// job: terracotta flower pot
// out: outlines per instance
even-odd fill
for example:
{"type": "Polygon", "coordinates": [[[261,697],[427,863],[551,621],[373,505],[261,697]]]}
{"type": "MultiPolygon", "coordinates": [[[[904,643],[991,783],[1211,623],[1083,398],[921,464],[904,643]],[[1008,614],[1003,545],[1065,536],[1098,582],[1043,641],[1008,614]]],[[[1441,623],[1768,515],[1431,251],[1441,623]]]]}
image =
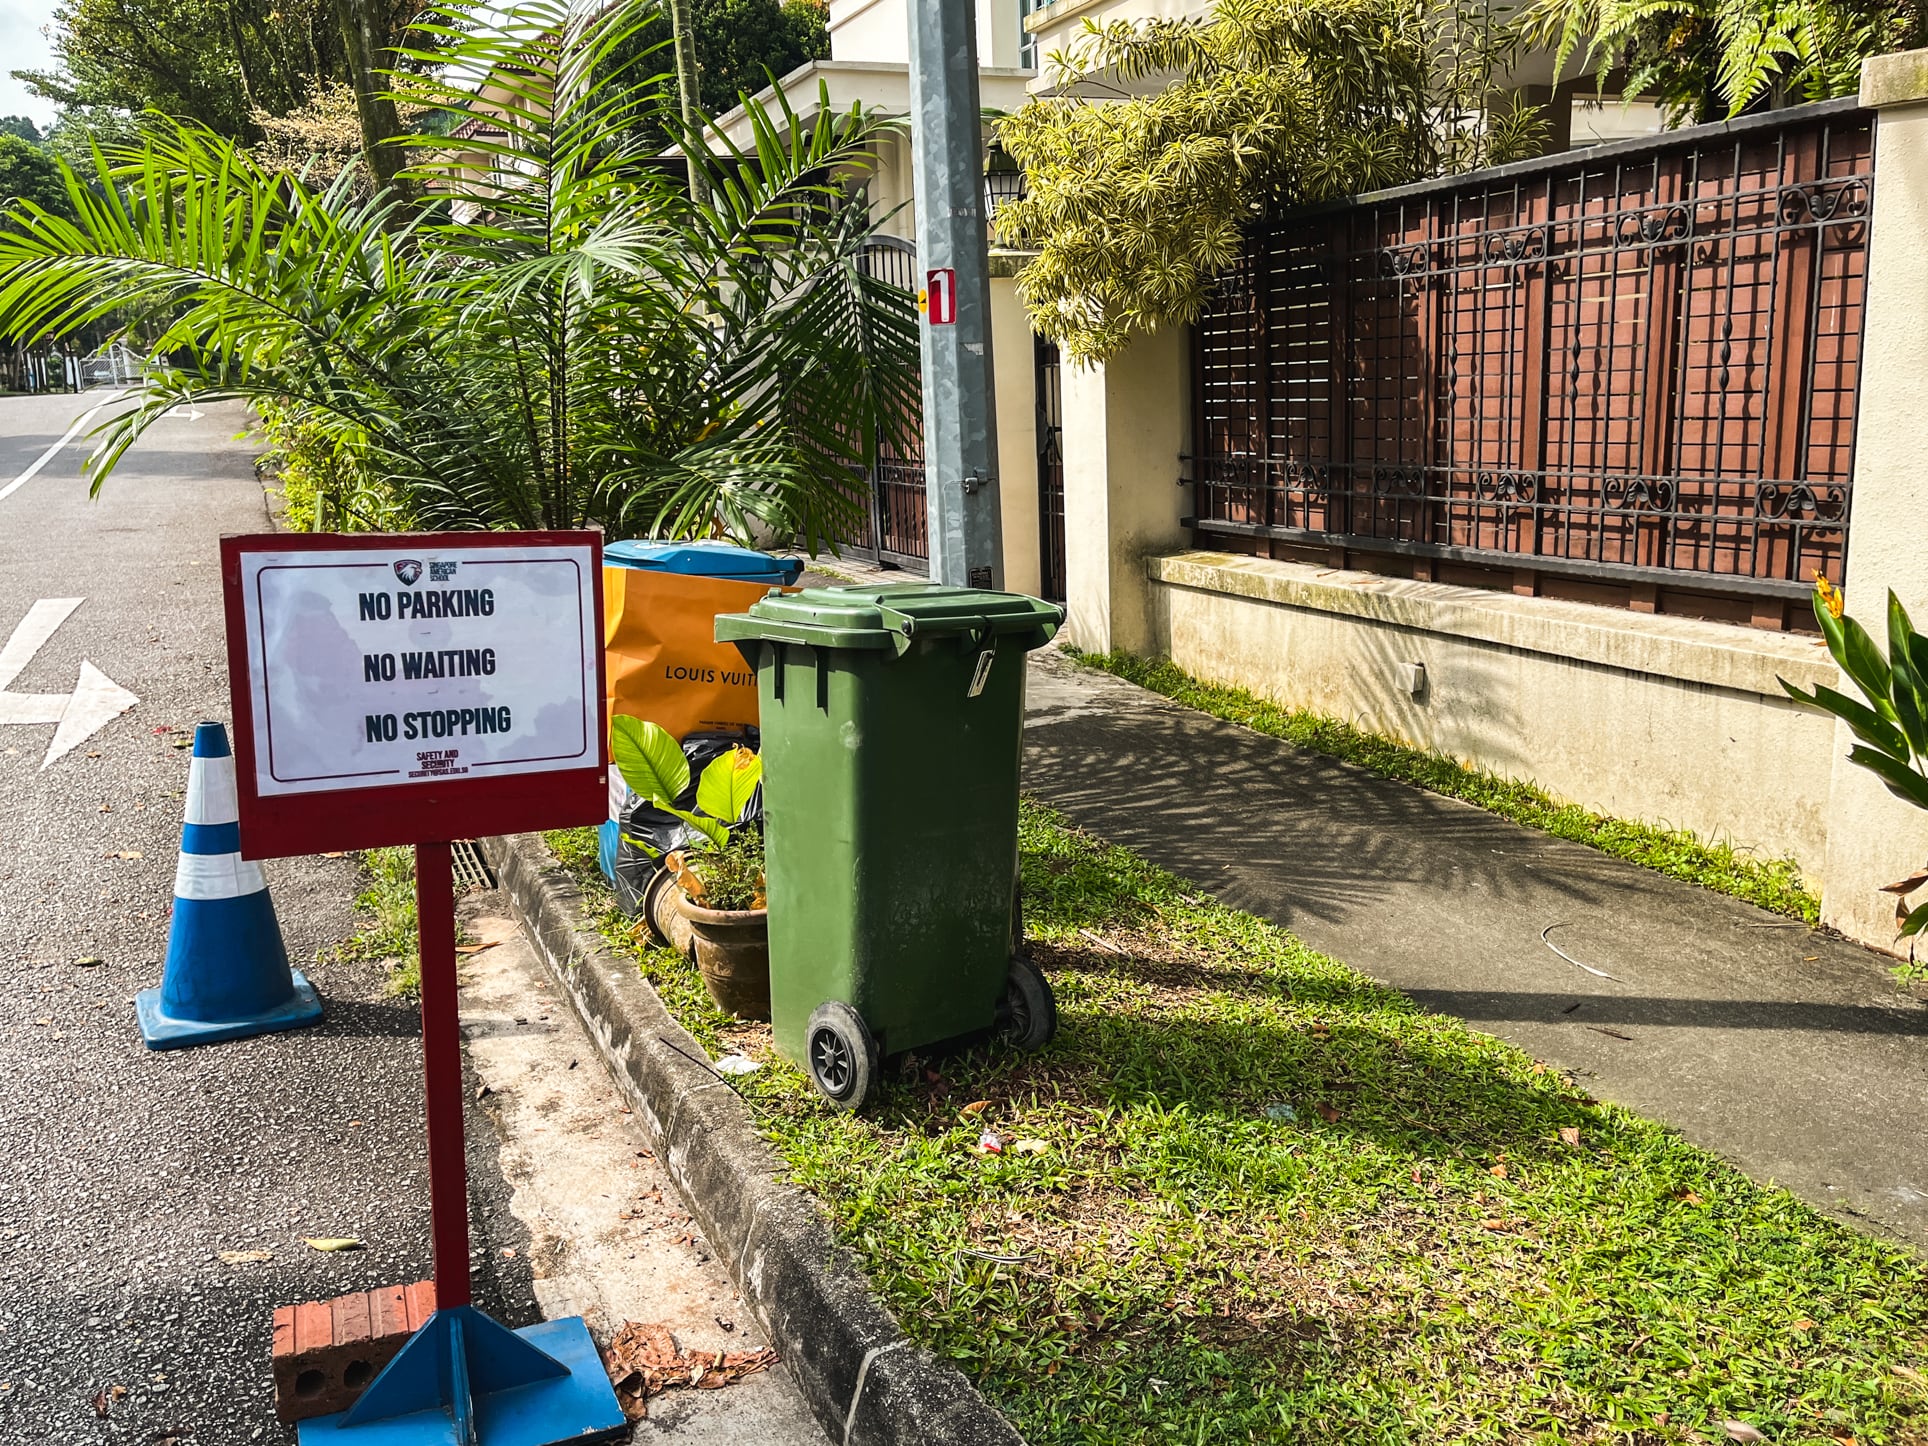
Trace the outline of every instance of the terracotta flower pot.
{"type": "Polygon", "coordinates": [[[671,890],[677,913],[690,925],[698,967],[710,995],[723,1009],[740,1018],[768,1022],[771,1017],[768,924],[768,910],[720,911],[707,909],[691,901],[680,888],[671,890]]]}

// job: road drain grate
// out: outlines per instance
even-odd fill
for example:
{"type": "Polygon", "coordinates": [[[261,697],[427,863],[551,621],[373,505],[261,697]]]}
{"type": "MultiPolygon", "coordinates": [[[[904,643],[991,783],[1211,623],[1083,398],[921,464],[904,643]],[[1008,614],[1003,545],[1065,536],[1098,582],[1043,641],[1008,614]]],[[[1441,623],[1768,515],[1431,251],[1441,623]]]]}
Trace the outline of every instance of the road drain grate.
{"type": "Polygon", "coordinates": [[[497,880],[474,841],[457,841],[452,846],[452,867],[455,884],[460,892],[475,890],[494,890],[497,886],[497,880]]]}

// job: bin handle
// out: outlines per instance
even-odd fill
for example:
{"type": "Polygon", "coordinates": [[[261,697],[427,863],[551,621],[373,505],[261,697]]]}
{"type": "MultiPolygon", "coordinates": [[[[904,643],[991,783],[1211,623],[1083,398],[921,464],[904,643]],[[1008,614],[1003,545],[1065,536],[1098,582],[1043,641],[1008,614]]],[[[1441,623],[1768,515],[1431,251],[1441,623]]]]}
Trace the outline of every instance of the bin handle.
{"type": "Polygon", "coordinates": [[[917,630],[917,621],[915,617],[894,609],[879,605],[878,610],[879,617],[891,635],[891,644],[895,654],[901,656],[907,652],[917,630]]]}

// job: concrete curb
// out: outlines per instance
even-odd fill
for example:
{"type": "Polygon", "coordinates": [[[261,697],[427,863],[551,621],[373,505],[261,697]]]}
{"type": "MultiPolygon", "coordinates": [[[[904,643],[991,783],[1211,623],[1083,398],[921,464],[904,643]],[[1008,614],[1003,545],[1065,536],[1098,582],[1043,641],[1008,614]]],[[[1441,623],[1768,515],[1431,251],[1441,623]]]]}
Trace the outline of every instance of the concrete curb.
{"type": "Polygon", "coordinates": [[[706,1052],[678,1025],[632,963],[616,957],[583,921],[582,894],[537,835],[488,840],[486,849],[521,925],[581,1020],[619,1087],[639,1114],[665,1168],[712,1248],[756,1313],[829,1440],[847,1446],[1024,1446],[1021,1437],[959,1371],[913,1346],[871,1289],[857,1261],[837,1246],[815,1201],[780,1178],[781,1163],[758,1132],[747,1106],[706,1063],[706,1052]]]}

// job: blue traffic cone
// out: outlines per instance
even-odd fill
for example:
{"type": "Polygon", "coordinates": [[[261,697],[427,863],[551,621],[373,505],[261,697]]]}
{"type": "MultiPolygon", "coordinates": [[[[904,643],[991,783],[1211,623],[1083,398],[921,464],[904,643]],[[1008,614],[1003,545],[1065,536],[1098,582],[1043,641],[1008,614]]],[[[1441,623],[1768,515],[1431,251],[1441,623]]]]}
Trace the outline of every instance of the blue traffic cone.
{"type": "Polygon", "coordinates": [[[168,952],[161,985],[137,994],[137,1015],[148,1049],[168,1049],[296,1028],[319,1020],[323,1009],[310,983],[290,966],[261,866],[240,857],[236,772],[227,735],[221,723],[202,722],[195,734],[168,952]]]}

